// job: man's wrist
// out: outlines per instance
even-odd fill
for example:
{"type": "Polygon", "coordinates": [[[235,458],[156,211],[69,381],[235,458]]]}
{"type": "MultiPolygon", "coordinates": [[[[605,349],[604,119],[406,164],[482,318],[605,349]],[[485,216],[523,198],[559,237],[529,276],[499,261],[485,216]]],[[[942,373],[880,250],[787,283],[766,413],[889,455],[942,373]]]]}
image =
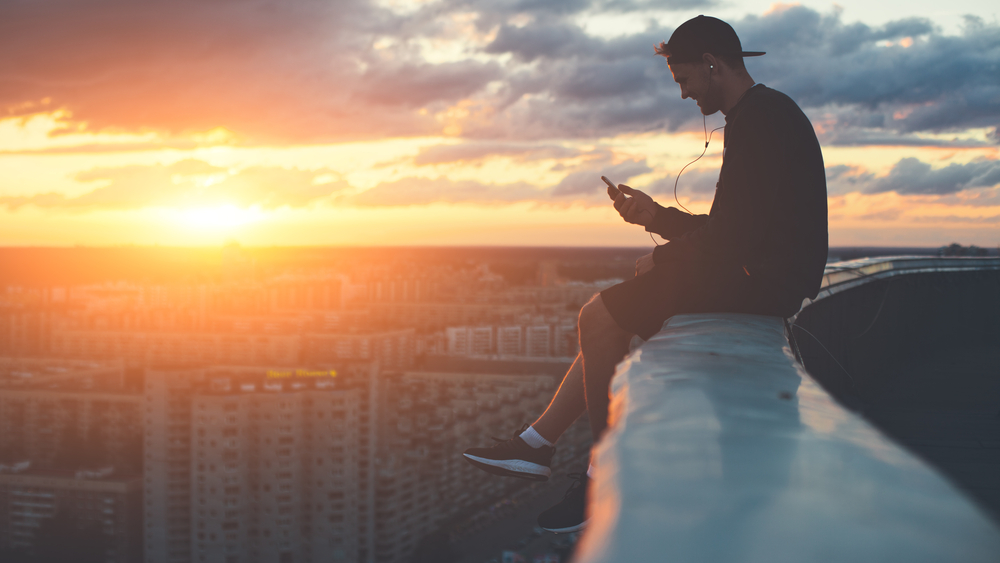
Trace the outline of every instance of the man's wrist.
{"type": "Polygon", "coordinates": [[[648,225],[645,225],[645,231],[650,232],[657,233],[657,226],[662,218],[662,214],[665,209],[660,205],[654,202],[655,209],[652,213],[652,217],[648,225]]]}

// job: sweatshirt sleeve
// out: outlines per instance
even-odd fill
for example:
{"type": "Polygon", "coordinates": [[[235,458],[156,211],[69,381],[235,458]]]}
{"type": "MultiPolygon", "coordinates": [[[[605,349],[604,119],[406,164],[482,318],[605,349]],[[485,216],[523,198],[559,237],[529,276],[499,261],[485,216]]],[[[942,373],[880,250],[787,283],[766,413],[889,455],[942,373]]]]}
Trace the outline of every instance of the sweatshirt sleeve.
{"type": "Polygon", "coordinates": [[[673,207],[664,207],[658,204],[652,224],[646,227],[646,231],[654,233],[668,240],[672,240],[680,237],[703,226],[708,221],[709,215],[695,215],[683,212],[673,207]]]}

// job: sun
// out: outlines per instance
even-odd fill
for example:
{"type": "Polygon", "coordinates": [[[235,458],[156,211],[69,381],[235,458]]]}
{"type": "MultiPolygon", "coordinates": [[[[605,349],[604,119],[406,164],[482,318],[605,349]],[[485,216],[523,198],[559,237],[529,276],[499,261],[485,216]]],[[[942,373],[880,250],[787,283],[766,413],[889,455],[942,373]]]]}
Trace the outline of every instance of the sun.
{"type": "Polygon", "coordinates": [[[178,221],[186,226],[206,230],[224,230],[245,225],[259,221],[264,217],[262,211],[256,207],[242,208],[227,204],[219,206],[194,208],[179,210],[177,214],[178,221]]]}

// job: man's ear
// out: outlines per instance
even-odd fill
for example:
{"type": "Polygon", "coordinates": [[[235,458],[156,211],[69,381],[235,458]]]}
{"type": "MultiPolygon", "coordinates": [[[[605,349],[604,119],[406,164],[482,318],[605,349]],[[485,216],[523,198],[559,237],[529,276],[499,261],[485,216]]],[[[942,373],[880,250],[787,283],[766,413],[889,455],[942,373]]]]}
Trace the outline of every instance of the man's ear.
{"type": "Polygon", "coordinates": [[[720,65],[718,59],[713,55],[709,53],[703,53],[703,62],[707,70],[712,74],[717,75],[720,71],[720,65]]]}

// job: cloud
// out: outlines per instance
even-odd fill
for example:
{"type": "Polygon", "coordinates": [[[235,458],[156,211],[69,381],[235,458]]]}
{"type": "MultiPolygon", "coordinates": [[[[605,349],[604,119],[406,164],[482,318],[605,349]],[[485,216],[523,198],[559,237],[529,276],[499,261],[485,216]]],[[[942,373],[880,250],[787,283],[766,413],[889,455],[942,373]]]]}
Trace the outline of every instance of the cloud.
{"type": "Polygon", "coordinates": [[[612,165],[600,165],[596,163],[589,163],[570,173],[553,188],[552,196],[568,196],[582,194],[606,193],[606,185],[600,180],[600,176],[606,176],[616,184],[626,183],[633,177],[653,171],[646,163],[645,159],[640,160],[631,160],[612,165]]]}
{"type": "Polygon", "coordinates": [[[761,17],[751,16],[735,25],[745,46],[768,51],[768,55],[749,65],[755,77],[788,94],[803,107],[817,108],[832,107],[842,110],[835,113],[837,129],[868,128],[897,133],[955,131],[967,128],[996,126],[1000,105],[1000,81],[996,72],[989,72],[1000,64],[1000,26],[969,17],[961,34],[957,36],[942,36],[928,19],[906,18],[875,27],[858,23],[844,24],[838,10],[826,16],[803,6],[792,6],[761,17]]]}
{"type": "Polygon", "coordinates": [[[435,203],[462,203],[495,204],[537,200],[547,197],[547,191],[523,182],[503,184],[490,184],[473,181],[456,181],[443,177],[434,179],[415,177],[411,177],[391,182],[384,182],[355,196],[344,196],[340,202],[357,206],[374,207],[424,205],[435,203]]]}
{"type": "Polygon", "coordinates": [[[875,179],[875,175],[863,167],[859,166],[842,165],[826,166],[827,186],[827,191],[829,196],[837,196],[849,193],[866,191],[875,179]]]}
{"type": "MultiPolygon", "coordinates": [[[[950,148],[960,149],[967,148],[981,148],[992,147],[998,143],[990,137],[980,139],[958,136],[949,139],[889,131],[877,128],[869,128],[846,125],[840,121],[839,126],[825,134],[821,133],[824,145],[847,146],[866,146],[927,147],[950,148]]],[[[857,121],[857,115],[846,119],[850,121],[857,121]]]]}
{"type": "Polygon", "coordinates": [[[1000,224],[1000,215],[970,217],[949,215],[951,216],[915,216],[912,220],[918,223],[945,223],[968,224],[984,224],[991,225],[1000,224]]]}
{"type": "MultiPolygon", "coordinates": [[[[224,127],[239,143],[310,143],[447,133],[473,140],[546,143],[696,127],[700,114],[692,101],[682,101],[663,58],[652,55],[652,45],[668,38],[673,30],[652,17],[645,27],[612,39],[591,36],[578,17],[627,12],[662,15],[671,10],[715,5],[704,0],[437,0],[400,12],[372,0],[311,1],[231,0],[212,1],[43,0],[0,3],[0,52],[18,54],[0,58],[0,116],[64,109],[64,131],[157,131],[169,139],[224,127]]],[[[747,61],[753,77],[792,96],[817,123],[824,144],[949,144],[941,140],[922,140],[919,134],[986,128],[995,132],[981,144],[996,143],[1000,99],[1000,25],[969,16],[961,33],[945,36],[928,19],[905,17],[877,26],[845,21],[839,9],[826,14],[797,4],[731,21],[747,48],[767,50],[767,56],[747,61]]],[[[964,140],[948,146],[967,146],[977,142],[964,140]]]]}
{"type": "Polygon", "coordinates": [[[200,160],[188,159],[170,165],[134,166],[94,169],[78,174],[75,179],[84,183],[98,182],[104,185],[76,197],[67,197],[61,194],[49,193],[30,196],[12,196],[0,197],[0,206],[13,210],[29,205],[42,208],[95,209],[129,210],[150,207],[190,208],[227,205],[242,207],[257,206],[266,209],[285,207],[303,207],[350,187],[342,180],[324,182],[324,177],[336,175],[330,170],[305,170],[270,167],[253,167],[235,171],[214,166],[200,160]]]}
{"type": "Polygon", "coordinates": [[[898,209],[888,209],[886,210],[878,211],[861,215],[854,218],[856,220],[865,221],[888,222],[896,221],[902,215],[902,210],[898,209]]]}
{"type": "Polygon", "coordinates": [[[500,78],[500,66],[495,63],[482,64],[471,61],[436,64],[405,64],[386,67],[380,66],[373,68],[365,74],[364,79],[354,97],[362,104],[371,103],[392,107],[418,108],[443,100],[460,100],[472,94],[489,82],[500,78]]]}
{"type": "Polygon", "coordinates": [[[875,180],[868,191],[872,193],[877,193],[893,191],[902,195],[917,194],[944,195],[976,188],[989,188],[1000,185],[1000,160],[980,160],[963,164],[953,163],[943,168],[933,169],[930,165],[915,158],[907,157],[897,162],[886,176],[875,180]]]}
{"type": "Polygon", "coordinates": [[[459,162],[469,163],[495,157],[506,157],[523,162],[535,160],[573,158],[584,154],[579,150],[554,144],[513,143],[495,142],[471,142],[469,143],[436,145],[422,148],[414,159],[414,163],[418,165],[432,165],[459,162]]]}
{"type": "MultiPolygon", "coordinates": [[[[824,144],[862,144],[983,146],[997,139],[948,141],[922,139],[914,133],[959,131],[969,128],[995,128],[1000,110],[1000,75],[989,70],[1000,66],[1000,26],[969,17],[960,35],[943,36],[928,19],[904,18],[878,26],[843,22],[839,9],[826,15],[798,4],[732,22],[745,47],[768,51],[767,56],[747,61],[753,78],[787,93],[816,120],[826,119],[829,125],[819,133],[824,144]]],[[[545,132],[577,137],[689,127],[700,117],[692,102],[681,101],[662,58],[652,56],[650,46],[669,37],[672,30],[654,24],[625,37],[605,41],[586,34],[568,18],[537,18],[525,26],[501,25],[494,40],[483,49],[489,53],[507,53],[520,63],[511,65],[502,95],[504,110],[493,130],[481,130],[469,134],[509,134],[513,131],[541,139],[545,132]]]]}
{"type": "Polygon", "coordinates": [[[396,33],[405,20],[368,0],[339,0],[334,2],[247,0],[236,1],[156,0],[138,3],[125,0],[98,0],[82,3],[71,0],[44,0],[37,2],[0,2],[0,52],[18,54],[0,58],[0,110],[12,114],[36,111],[43,107],[66,108],[73,117],[65,118],[66,130],[156,131],[179,135],[225,127],[245,142],[310,142],[438,132],[441,124],[417,110],[423,106],[449,106],[501,76],[497,62],[471,60],[430,63],[404,45],[398,53],[386,53],[372,47],[377,38],[396,33]]]}
{"type": "Polygon", "coordinates": [[[719,170],[715,168],[689,168],[682,173],[678,180],[675,175],[669,175],[656,179],[643,189],[651,195],[658,195],[668,197],[670,202],[658,201],[663,205],[678,205],[673,201],[675,181],[677,186],[677,192],[679,196],[683,195],[695,201],[709,201],[714,199],[716,187],[719,177],[719,170]]]}
{"type": "Polygon", "coordinates": [[[553,186],[537,186],[523,182],[500,184],[468,180],[457,181],[442,177],[436,178],[410,177],[395,181],[382,183],[357,195],[344,195],[337,199],[338,203],[362,206],[398,206],[421,205],[436,203],[467,203],[485,205],[526,202],[533,202],[543,205],[557,205],[562,206],[571,204],[598,205],[608,205],[605,185],[599,178],[604,174],[617,183],[624,183],[634,177],[651,171],[644,158],[614,162],[614,155],[609,151],[594,151],[584,154],[583,162],[571,165],[557,164],[552,170],[567,172],[562,180],[553,186]]]}
{"type": "Polygon", "coordinates": [[[514,16],[528,16],[534,19],[566,19],[586,12],[593,13],[622,13],[679,10],[700,7],[709,7],[717,4],[716,0],[446,0],[439,3],[432,3],[426,11],[434,13],[467,13],[472,12],[477,15],[477,24],[483,29],[489,29],[497,24],[506,23],[514,16]]]}

